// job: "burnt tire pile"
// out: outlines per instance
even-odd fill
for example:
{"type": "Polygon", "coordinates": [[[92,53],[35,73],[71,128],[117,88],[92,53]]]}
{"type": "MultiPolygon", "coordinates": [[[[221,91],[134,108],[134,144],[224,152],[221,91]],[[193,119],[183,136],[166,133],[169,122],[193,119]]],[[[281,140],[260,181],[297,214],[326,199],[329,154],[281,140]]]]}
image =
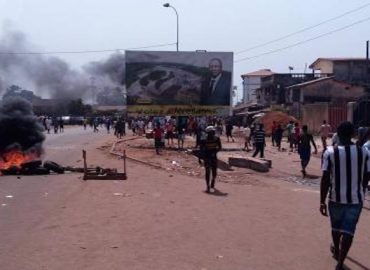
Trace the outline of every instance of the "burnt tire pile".
{"type": "Polygon", "coordinates": [[[52,161],[45,161],[43,164],[41,160],[37,160],[33,161],[23,163],[20,167],[18,167],[14,166],[7,169],[1,170],[2,175],[47,175],[51,173],[52,172],[59,174],[63,174],[65,172],[65,168],[56,163],[52,161]]]}

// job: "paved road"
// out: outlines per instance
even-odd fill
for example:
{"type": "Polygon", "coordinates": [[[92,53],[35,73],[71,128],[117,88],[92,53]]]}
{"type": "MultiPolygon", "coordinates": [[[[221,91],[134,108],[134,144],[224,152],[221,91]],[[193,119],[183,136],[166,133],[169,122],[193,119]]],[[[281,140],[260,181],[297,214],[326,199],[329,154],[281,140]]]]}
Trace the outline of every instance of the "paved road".
{"type": "MultiPolygon", "coordinates": [[[[114,269],[172,269],[183,270],[196,269],[200,270],[223,269],[257,270],[261,269],[334,269],[334,261],[330,258],[328,250],[330,240],[328,220],[318,215],[318,190],[261,177],[260,183],[249,185],[216,184],[222,193],[217,196],[204,194],[204,180],[192,177],[175,175],[168,172],[128,162],[128,181],[82,181],[79,174],[22,177],[18,180],[15,176],[0,177],[0,203],[5,205],[0,207],[0,270],[79,269],[88,270],[114,269]]],[[[72,128],[60,135],[49,134],[45,145],[46,157],[66,165],[81,164],[81,148],[87,149],[89,164],[117,167],[122,166],[122,161],[108,155],[103,151],[97,150],[113,141],[112,137],[102,133],[94,134],[90,131],[72,128]]],[[[360,221],[354,246],[350,254],[353,261],[348,263],[351,269],[369,269],[370,223],[369,211],[364,211],[360,221]]]]}
{"type": "MultiPolygon", "coordinates": [[[[48,257],[39,262],[37,254],[40,248],[36,246],[44,241],[51,241],[47,252],[52,252],[54,246],[58,248],[58,243],[54,243],[51,232],[60,225],[48,225],[55,216],[60,214],[66,210],[69,203],[79,200],[79,195],[87,186],[81,179],[81,174],[66,174],[64,175],[34,176],[23,176],[18,178],[14,176],[6,176],[0,177],[0,201],[1,205],[0,212],[0,260],[2,265],[0,269],[60,269],[48,266],[48,257]]],[[[67,128],[63,134],[48,134],[44,146],[45,152],[44,159],[52,160],[64,165],[82,166],[82,149],[87,149],[96,152],[96,147],[103,145],[109,138],[101,133],[96,134],[89,130],[85,131],[81,128],[67,128]]],[[[90,157],[93,162],[95,157],[90,157]]]]}

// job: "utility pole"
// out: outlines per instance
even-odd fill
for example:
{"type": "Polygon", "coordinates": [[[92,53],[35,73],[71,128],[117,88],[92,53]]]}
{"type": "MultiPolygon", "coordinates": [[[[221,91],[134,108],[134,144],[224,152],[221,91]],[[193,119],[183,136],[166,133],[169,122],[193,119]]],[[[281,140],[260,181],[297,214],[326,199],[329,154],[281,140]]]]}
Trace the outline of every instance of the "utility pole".
{"type": "Polygon", "coordinates": [[[370,94],[370,70],[369,47],[370,40],[367,40],[366,43],[366,77],[365,82],[368,94],[370,94]]]}
{"type": "Polygon", "coordinates": [[[370,41],[369,39],[366,43],[366,57],[367,69],[367,73],[368,77],[367,79],[369,82],[370,78],[370,65],[369,60],[370,62],[369,55],[369,45],[370,41]]]}

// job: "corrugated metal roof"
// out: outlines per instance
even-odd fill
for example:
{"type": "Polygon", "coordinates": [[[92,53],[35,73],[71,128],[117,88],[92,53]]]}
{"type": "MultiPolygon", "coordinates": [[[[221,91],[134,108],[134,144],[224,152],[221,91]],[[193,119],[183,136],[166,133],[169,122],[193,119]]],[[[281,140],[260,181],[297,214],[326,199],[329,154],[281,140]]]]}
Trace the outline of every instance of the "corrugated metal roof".
{"type": "Polygon", "coordinates": [[[308,67],[312,69],[314,65],[321,61],[334,61],[332,62],[339,61],[366,61],[366,58],[352,57],[345,57],[339,58],[341,57],[336,58],[332,58],[328,57],[330,58],[319,58],[312,63],[312,64],[308,67]]]}
{"type": "Polygon", "coordinates": [[[243,77],[258,76],[262,77],[266,76],[269,76],[275,74],[274,72],[273,72],[269,69],[262,69],[260,70],[248,73],[241,75],[242,79],[243,77]]]}
{"type": "Polygon", "coordinates": [[[287,89],[297,88],[313,84],[324,81],[329,80],[334,80],[334,76],[330,76],[332,77],[325,77],[309,81],[293,85],[292,85],[288,87],[285,88],[287,89]]]}

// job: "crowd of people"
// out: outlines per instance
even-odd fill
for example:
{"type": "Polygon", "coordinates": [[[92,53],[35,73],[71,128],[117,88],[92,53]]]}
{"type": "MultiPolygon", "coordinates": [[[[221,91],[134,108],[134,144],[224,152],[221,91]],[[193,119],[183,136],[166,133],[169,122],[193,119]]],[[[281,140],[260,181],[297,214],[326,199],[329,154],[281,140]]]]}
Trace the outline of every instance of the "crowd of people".
{"type": "MultiPolygon", "coordinates": [[[[333,243],[330,248],[333,256],[337,263],[337,270],[343,269],[344,261],[351,246],[362,208],[370,177],[370,128],[359,127],[357,133],[352,123],[345,122],[338,126],[334,134],[330,125],[324,120],[320,128],[319,135],[322,147],[321,158],[323,175],[321,181],[320,194],[320,211],[323,216],[330,216],[333,243]],[[352,141],[356,133],[356,142],[352,141]],[[327,142],[331,136],[331,145],[327,142]]],[[[84,130],[89,125],[94,132],[98,132],[104,127],[109,134],[113,128],[115,137],[120,138],[126,135],[126,127],[131,130],[133,136],[144,136],[154,139],[154,151],[159,155],[167,143],[168,147],[183,149],[186,135],[195,137],[194,153],[204,165],[205,170],[206,192],[209,193],[217,191],[215,187],[218,165],[217,153],[222,149],[221,138],[225,132],[225,142],[235,142],[233,135],[234,124],[229,118],[206,117],[140,117],[136,118],[110,117],[84,118],[83,123],[84,130]],[[177,139],[177,147],[173,140],[177,139]]],[[[318,148],[313,135],[309,131],[309,126],[291,121],[285,126],[274,121],[271,127],[271,145],[279,151],[289,151],[300,155],[302,176],[307,177],[306,169],[310,161],[312,152],[317,155],[318,148]],[[286,148],[282,146],[284,137],[286,137],[286,148]]],[[[241,148],[248,152],[253,152],[251,157],[265,158],[266,134],[263,123],[256,122],[238,129],[243,134],[244,144],[241,148]]],[[[48,134],[53,127],[54,133],[63,132],[64,124],[62,118],[41,117],[40,121],[48,134]]]]}
{"type": "Polygon", "coordinates": [[[62,133],[64,132],[64,122],[62,118],[61,117],[57,117],[41,116],[40,118],[39,116],[39,121],[42,125],[47,133],[50,134],[50,131],[53,130],[55,135],[57,132],[62,133]]]}
{"type": "MultiPolygon", "coordinates": [[[[343,270],[344,262],[350,249],[361,212],[370,177],[370,129],[361,127],[357,130],[357,143],[352,142],[355,132],[353,124],[349,122],[342,123],[334,134],[330,147],[327,141],[332,131],[330,125],[324,120],[320,130],[320,136],[323,149],[321,157],[323,175],[321,181],[319,210],[323,216],[330,216],[333,244],[329,247],[333,257],[337,262],[336,270],[343,270]]],[[[206,188],[207,194],[218,190],[215,187],[217,172],[217,154],[222,148],[220,137],[223,129],[220,120],[198,123],[195,119],[190,126],[191,130],[187,129],[188,125],[179,125],[183,133],[199,135],[196,146],[199,147],[198,158],[204,161],[206,188]]],[[[313,136],[309,131],[308,126],[291,121],[285,128],[279,123],[273,122],[271,136],[272,146],[277,147],[278,151],[283,151],[282,144],[283,133],[287,134],[287,144],[292,152],[297,152],[301,158],[302,175],[306,178],[306,169],[311,157],[312,147],[314,148],[314,153],[318,154],[318,148],[313,136]]],[[[248,151],[254,149],[253,158],[259,154],[264,159],[264,149],[266,145],[266,134],[262,123],[252,125],[244,127],[244,148],[248,151]]],[[[175,118],[165,120],[162,124],[159,120],[150,124],[154,129],[155,148],[157,153],[164,144],[164,138],[167,133],[168,145],[173,144],[173,135],[175,130],[180,130],[175,118]]],[[[232,123],[225,123],[227,141],[234,140],[232,133],[232,123]]]]}
{"type": "MultiPolygon", "coordinates": [[[[356,228],[363,206],[370,179],[370,128],[360,126],[356,133],[354,125],[350,122],[344,122],[337,127],[337,132],[333,134],[332,143],[330,147],[327,141],[330,136],[332,131],[330,125],[324,120],[320,130],[320,136],[323,149],[321,157],[322,169],[323,173],[321,181],[320,194],[320,211],[323,216],[330,216],[330,220],[332,233],[332,245],[329,247],[333,257],[337,262],[336,270],[340,270],[344,269],[344,262],[352,243],[356,228]],[[356,136],[358,141],[354,142],[352,140],[356,136]]],[[[285,128],[273,121],[271,138],[272,140],[272,146],[276,146],[281,152],[281,145],[282,135],[286,130],[287,136],[287,141],[291,152],[296,151],[300,155],[303,177],[306,177],[306,168],[310,160],[312,151],[311,144],[314,149],[314,153],[318,152],[317,146],[312,134],[308,130],[308,126],[304,124],[301,128],[299,124],[292,121],[285,128]]],[[[263,129],[263,125],[259,124],[258,128],[245,126],[245,147],[248,151],[253,139],[255,150],[253,157],[260,153],[261,158],[264,156],[265,136],[263,129]]]]}

